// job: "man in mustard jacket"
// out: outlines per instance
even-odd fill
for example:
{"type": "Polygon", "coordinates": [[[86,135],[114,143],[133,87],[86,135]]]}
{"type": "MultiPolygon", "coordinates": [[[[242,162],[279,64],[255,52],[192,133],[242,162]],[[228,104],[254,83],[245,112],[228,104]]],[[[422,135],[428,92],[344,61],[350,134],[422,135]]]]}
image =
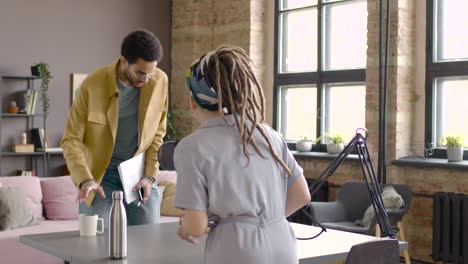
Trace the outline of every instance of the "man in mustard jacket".
{"type": "Polygon", "coordinates": [[[128,225],[158,222],[159,216],[158,191],[152,188],[158,171],[157,153],[166,132],[166,119],[168,99],[168,82],[166,74],[156,67],[164,54],[159,40],[147,30],[138,30],[126,35],[121,47],[121,57],[116,61],[89,74],[82,84],[70,110],[61,145],[72,179],[79,189],[77,200],[80,205],[80,213],[97,213],[106,220],[106,228],[112,200],[112,190],[123,190],[117,166],[123,162],[145,151],[145,175],[134,188],[134,192],[142,187],[144,191],[143,205],[139,206],[137,201],[127,205],[125,202],[128,225]]]}

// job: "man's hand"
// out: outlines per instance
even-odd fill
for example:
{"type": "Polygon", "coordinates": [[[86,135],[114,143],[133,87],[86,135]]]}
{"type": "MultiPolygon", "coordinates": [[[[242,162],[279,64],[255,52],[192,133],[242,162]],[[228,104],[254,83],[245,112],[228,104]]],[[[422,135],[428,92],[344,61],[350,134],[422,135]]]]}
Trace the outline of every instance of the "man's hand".
{"type": "Polygon", "coordinates": [[[94,181],[86,181],[88,182],[84,183],[76,199],[76,202],[79,203],[83,202],[85,199],[89,194],[92,191],[98,192],[101,197],[104,198],[105,198],[105,194],[102,187],[96,182],[94,181]]]}
{"type": "Polygon", "coordinates": [[[146,203],[151,193],[152,188],[153,184],[149,178],[143,177],[138,183],[132,190],[133,191],[137,191],[141,188],[143,188],[144,193],[143,200],[141,201],[144,205],[146,203]]]}

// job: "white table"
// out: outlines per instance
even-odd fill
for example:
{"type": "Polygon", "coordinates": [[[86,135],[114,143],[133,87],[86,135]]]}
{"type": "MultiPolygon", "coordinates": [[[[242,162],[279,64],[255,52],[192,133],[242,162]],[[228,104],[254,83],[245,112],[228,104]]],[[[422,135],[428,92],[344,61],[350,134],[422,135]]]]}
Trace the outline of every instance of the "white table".
{"type": "MultiPolygon", "coordinates": [[[[358,244],[370,241],[386,239],[389,238],[381,238],[341,231],[331,229],[327,229],[327,232],[322,233],[319,237],[311,240],[297,241],[298,253],[301,264],[306,264],[325,263],[343,260],[345,260],[352,246],[358,244]]],[[[310,237],[316,235],[321,229],[317,227],[291,223],[292,226],[297,237],[310,237]]],[[[408,242],[399,241],[400,251],[408,249],[408,242]]]]}
{"type": "MultiPolygon", "coordinates": [[[[19,236],[22,243],[62,259],[67,263],[92,264],[119,264],[158,263],[162,264],[171,263],[203,264],[204,238],[200,240],[200,245],[193,245],[178,238],[176,234],[178,223],[164,223],[160,224],[133,226],[128,227],[128,255],[126,259],[120,260],[112,260],[108,258],[108,237],[107,233],[93,237],[80,237],[78,231],[29,235],[19,236]]],[[[308,264],[323,263],[344,260],[353,245],[369,241],[383,239],[375,237],[327,229],[320,237],[311,240],[297,241],[298,251],[301,264],[308,264]]],[[[318,234],[321,228],[297,224],[291,224],[297,237],[306,237],[318,234]]],[[[400,251],[408,248],[407,242],[400,242],[400,251]]]]}

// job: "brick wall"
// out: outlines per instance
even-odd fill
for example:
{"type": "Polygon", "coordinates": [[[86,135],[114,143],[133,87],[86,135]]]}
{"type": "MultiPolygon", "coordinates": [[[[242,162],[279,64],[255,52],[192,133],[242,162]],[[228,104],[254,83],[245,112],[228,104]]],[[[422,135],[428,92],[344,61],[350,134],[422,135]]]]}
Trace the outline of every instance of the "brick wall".
{"type": "MultiPolygon", "coordinates": [[[[413,0],[392,0],[391,23],[390,61],[388,95],[388,162],[387,183],[395,183],[408,184],[415,193],[431,194],[437,191],[460,192],[468,193],[468,172],[459,170],[437,169],[424,169],[412,167],[399,167],[390,165],[390,160],[409,155],[420,155],[424,137],[424,81],[421,81],[424,73],[424,42],[420,36],[425,30],[425,22],[416,26],[417,18],[425,20],[425,1],[413,0]]],[[[187,103],[188,97],[183,77],[188,66],[193,59],[222,44],[232,44],[241,46],[248,52],[257,66],[256,72],[264,87],[267,102],[267,110],[270,121],[272,114],[272,96],[273,28],[273,0],[240,0],[226,1],[204,0],[173,0],[172,50],[172,77],[171,88],[173,95],[172,107],[183,112],[184,116],[178,123],[184,135],[189,133],[198,125],[191,121],[187,103]]],[[[366,126],[369,131],[369,145],[375,165],[377,165],[378,127],[378,14],[378,0],[368,0],[368,42],[366,78],[366,126]]],[[[409,243],[411,258],[431,262],[432,234],[432,201],[431,197],[414,196],[411,208],[404,220],[406,236],[409,243]]],[[[355,161],[345,161],[330,179],[334,183],[340,184],[350,180],[362,180],[360,164],[355,161]]],[[[331,161],[323,160],[298,159],[299,164],[304,168],[304,174],[308,177],[317,177],[328,165],[331,161]]],[[[330,192],[330,198],[334,200],[336,188],[330,192]]]]}
{"type": "Polygon", "coordinates": [[[195,129],[199,124],[193,120],[189,105],[189,96],[184,77],[189,65],[197,58],[221,45],[226,44],[237,45],[249,52],[250,48],[251,20],[250,22],[251,5],[250,0],[220,1],[212,0],[173,0],[172,21],[172,78],[171,83],[172,107],[181,114],[181,118],[176,124],[183,137],[195,129]]]}

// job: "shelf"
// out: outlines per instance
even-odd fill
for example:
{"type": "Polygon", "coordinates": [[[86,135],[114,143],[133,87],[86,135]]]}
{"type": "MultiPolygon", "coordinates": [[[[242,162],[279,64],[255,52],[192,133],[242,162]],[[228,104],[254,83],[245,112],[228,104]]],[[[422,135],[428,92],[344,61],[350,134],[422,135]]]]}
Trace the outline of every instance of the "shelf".
{"type": "Polygon", "coordinates": [[[19,75],[0,75],[1,78],[6,79],[18,79],[29,80],[40,79],[40,77],[38,76],[29,76],[23,75],[25,76],[19,75]]]}
{"type": "Polygon", "coordinates": [[[44,114],[17,114],[5,113],[1,113],[0,116],[5,117],[29,117],[40,116],[44,116],[44,114]]]}
{"type": "MultiPolygon", "coordinates": [[[[330,154],[326,152],[300,152],[293,150],[295,151],[291,151],[294,157],[298,158],[309,159],[318,159],[333,160],[339,155],[337,154],[330,154]]],[[[354,154],[350,154],[344,159],[347,160],[359,160],[359,159],[358,155],[354,154]]]]}
{"type": "MultiPolygon", "coordinates": [[[[0,175],[3,175],[5,168],[11,169],[16,164],[10,164],[13,160],[24,161],[29,164],[27,166],[35,170],[40,175],[49,176],[50,174],[49,162],[52,153],[36,151],[38,150],[35,148],[31,148],[23,149],[31,152],[14,152],[10,144],[4,144],[5,141],[1,132],[0,135],[0,147],[4,151],[0,150],[0,175]]],[[[38,89],[34,89],[36,82],[41,80],[41,77],[29,74],[19,75],[12,74],[0,73],[0,95],[0,99],[4,100],[8,90],[6,89],[10,84],[14,84],[22,82],[28,91],[34,91],[34,93],[28,92],[29,95],[34,96],[31,98],[39,97],[38,89]]],[[[37,126],[37,121],[42,121],[44,130],[46,130],[46,123],[47,115],[38,110],[32,111],[24,111],[14,114],[5,109],[0,110],[0,130],[7,130],[8,127],[6,119],[15,120],[19,118],[26,121],[26,130],[37,126]]],[[[15,96],[17,95],[11,94],[8,96],[15,96]]],[[[29,103],[34,102],[29,99],[29,103]]],[[[53,155],[60,155],[59,153],[55,154],[53,155]]]]}
{"type": "Polygon", "coordinates": [[[63,155],[63,151],[50,151],[46,152],[47,154],[54,155],[63,155]]]}
{"type": "Polygon", "coordinates": [[[1,155],[6,156],[20,156],[37,155],[43,155],[47,153],[45,152],[0,152],[0,157],[1,155]]]}
{"type": "Polygon", "coordinates": [[[404,157],[391,162],[392,165],[401,166],[408,166],[424,168],[432,168],[453,169],[468,170],[468,161],[466,160],[461,161],[457,162],[448,162],[447,159],[426,158],[410,157],[404,157]]]}

